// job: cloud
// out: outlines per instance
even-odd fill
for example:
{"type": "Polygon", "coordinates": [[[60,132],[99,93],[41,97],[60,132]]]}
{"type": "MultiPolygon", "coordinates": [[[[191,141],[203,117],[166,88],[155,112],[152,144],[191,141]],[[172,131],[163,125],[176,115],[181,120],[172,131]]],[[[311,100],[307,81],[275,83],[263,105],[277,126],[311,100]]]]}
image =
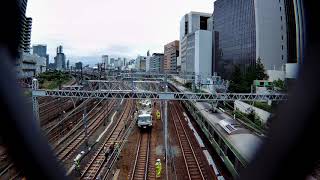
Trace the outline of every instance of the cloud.
{"type": "Polygon", "coordinates": [[[102,54],[108,54],[118,56],[124,56],[135,57],[139,54],[144,55],[149,48],[153,52],[163,52],[163,46],[167,43],[175,40],[179,38],[179,23],[182,16],[190,11],[213,12],[213,0],[93,0],[89,1],[85,0],[28,0],[27,15],[33,17],[32,34],[32,43],[43,43],[48,45],[49,53],[52,58],[55,54],[55,49],[57,45],[63,44],[67,57],[101,57],[102,54]]]}

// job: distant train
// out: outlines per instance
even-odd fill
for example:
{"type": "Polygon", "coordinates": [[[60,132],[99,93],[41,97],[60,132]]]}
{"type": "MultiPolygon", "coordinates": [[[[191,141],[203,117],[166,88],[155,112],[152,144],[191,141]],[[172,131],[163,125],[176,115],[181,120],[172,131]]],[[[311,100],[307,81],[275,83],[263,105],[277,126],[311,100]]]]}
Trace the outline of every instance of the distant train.
{"type": "Polygon", "coordinates": [[[137,123],[139,128],[147,129],[152,128],[152,107],[151,100],[142,100],[138,102],[138,118],[137,123]]]}

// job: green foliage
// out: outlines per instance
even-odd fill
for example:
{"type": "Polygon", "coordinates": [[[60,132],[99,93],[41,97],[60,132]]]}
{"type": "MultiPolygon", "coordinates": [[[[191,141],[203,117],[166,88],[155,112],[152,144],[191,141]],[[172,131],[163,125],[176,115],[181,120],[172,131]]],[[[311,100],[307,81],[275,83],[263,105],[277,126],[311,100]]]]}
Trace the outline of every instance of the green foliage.
{"type": "Polygon", "coordinates": [[[38,78],[39,82],[41,88],[53,89],[58,87],[67,82],[70,81],[71,78],[69,74],[65,72],[58,71],[54,70],[56,71],[49,71],[39,74],[38,78]]]}
{"type": "Polygon", "coordinates": [[[258,108],[262,109],[269,112],[272,112],[272,106],[271,106],[264,102],[254,102],[253,106],[257,107],[258,108]]]}
{"type": "Polygon", "coordinates": [[[188,82],[184,84],[184,88],[185,87],[189,89],[192,89],[192,83],[190,82],[188,82]]]}
{"type": "Polygon", "coordinates": [[[246,115],[248,119],[252,121],[253,123],[255,121],[256,117],[255,112],[253,110],[248,114],[246,115]]]}
{"type": "Polygon", "coordinates": [[[267,80],[269,77],[265,72],[264,66],[261,61],[261,60],[260,56],[257,60],[255,68],[256,75],[256,79],[259,80],[267,80]]]}
{"type": "Polygon", "coordinates": [[[273,84],[276,90],[283,91],[285,91],[287,89],[284,81],[279,79],[274,81],[273,80],[273,84]]]}
{"type": "Polygon", "coordinates": [[[258,58],[258,59],[255,65],[251,65],[245,68],[245,72],[242,72],[240,67],[237,65],[235,66],[232,75],[231,73],[230,84],[229,90],[232,92],[237,93],[250,93],[251,91],[251,86],[254,80],[263,80],[268,79],[268,75],[265,72],[265,70],[263,65],[261,62],[261,58],[258,58]]]}
{"type": "Polygon", "coordinates": [[[251,113],[247,114],[243,113],[238,110],[235,110],[234,115],[235,113],[236,118],[240,119],[251,125],[257,129],[261,130],[265,130],[266,127],[265,126],[261,121],[255,114],[253,110],[251,113]]]}

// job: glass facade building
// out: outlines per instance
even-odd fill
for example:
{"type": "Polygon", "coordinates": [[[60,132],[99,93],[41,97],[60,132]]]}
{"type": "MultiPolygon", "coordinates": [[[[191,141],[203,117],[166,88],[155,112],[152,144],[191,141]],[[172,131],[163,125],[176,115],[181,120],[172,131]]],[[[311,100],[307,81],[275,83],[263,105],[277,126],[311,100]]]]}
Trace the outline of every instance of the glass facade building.
{"type": "Polygon", "coordinates": [[[254,0],[217,0],[214,4],[214,36],[217,41],[215,41],[215,71],[220,75],[225,78],[229,77],[233,69],[234,65],[238,64],[243,68],[247,65],[255,63],[256,53],[256,28],[255,21],[254,0]]]}

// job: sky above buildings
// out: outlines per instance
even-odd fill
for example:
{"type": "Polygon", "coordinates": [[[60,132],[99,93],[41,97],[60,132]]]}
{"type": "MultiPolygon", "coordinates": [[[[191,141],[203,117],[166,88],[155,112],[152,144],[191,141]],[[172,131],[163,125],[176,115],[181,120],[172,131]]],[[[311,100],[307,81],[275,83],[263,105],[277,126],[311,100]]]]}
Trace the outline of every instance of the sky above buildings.
{"type": "Polygon", "coordinates": [[[57,46],[61,44],[68,59],[74,62],[80,60],[84,61],[91,64],[104,53],[112,56],[129,57],[135,58],[138,55],[144,55],[149,48],[152,52],[163,52],[163,46],[167,43],[179,38],[179,28],[181,17],[185,14],[191,11],[195,11],[213,13],[213,0],[89,0],[28,0],[27,15],[33,18],[31,44],[47,44],[50,57],[50,61],[52,61],[57,46]]]}

